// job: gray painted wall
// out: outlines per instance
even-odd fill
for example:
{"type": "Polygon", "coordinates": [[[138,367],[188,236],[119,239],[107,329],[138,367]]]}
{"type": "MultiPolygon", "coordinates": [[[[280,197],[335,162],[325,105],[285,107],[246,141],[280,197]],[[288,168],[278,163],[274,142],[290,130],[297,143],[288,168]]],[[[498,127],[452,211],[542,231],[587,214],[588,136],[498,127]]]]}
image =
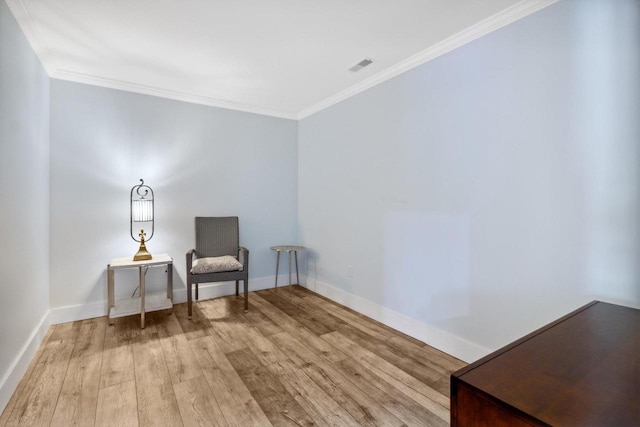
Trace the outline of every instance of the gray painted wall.
{"type": "MultiPolygon", "coordinates": [[[[55,80],[51,81],[51,309],[106,301],[106,266],[112,258],[131,256],[137,251],[137,245],[129,235],[129,196],[131,188],[142,178],[155,192],[156,223],[155,236],[146,246],[151,253],[169,253],[175,260],[174,290],[185,288],[185,252],[195,245],[194,217],[237,215],[240,219],[240,243],[250,249],[250,281],[275,275],[275,254],[268,248],[273,244],[297,241],[297,123],[293,121],[186,103],[126,92],[55,80]]],[[[116,273],[116,295],[130,295],[138,280],[134,271],[116,273]]],[[[164,286],[163,269],[152,269],[147,275],[149,283],[164,286]]]]}
{"type": "Polygon", "coordinates": [[[323,283],[489,349],[494,349],[596,298],[640,307],[640,83],[640,1],[567,0],[556,4],[304,120],[299,123],[299,230],[301,243],[311,248],[307,265],[309,284],[323,283]]]}
{"type": "MultiPolygon", "coordinates": [[[[6,3],[0,0],[0,413],[27,366],[18,360],[27,345],[48,311],[49,286],[49,79],[36,56],[23,35],[6,3]]],[[[33,342],[38,345],[40,341],[36,338],[33,342]]]]}

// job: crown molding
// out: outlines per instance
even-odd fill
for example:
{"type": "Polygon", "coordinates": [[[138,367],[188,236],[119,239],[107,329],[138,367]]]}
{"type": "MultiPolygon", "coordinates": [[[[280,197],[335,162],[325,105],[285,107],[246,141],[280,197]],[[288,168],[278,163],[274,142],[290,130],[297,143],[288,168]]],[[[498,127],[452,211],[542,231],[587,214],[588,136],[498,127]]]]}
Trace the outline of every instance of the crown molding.
{"type": "Polygon", "coordinates": [[[130,82],[113,79],[87,74],[58,69],[49,75],[52,78],[108,88],[165,98],[191,103],[221,108],[238,111],[264,115],[286,119],[297,120],[297,114],[250,105],[221,100],[205,96],[198,95],[130,82]]]}
{"type": "Polygon", "coordinates": [[[521,1],[438,43],[350,87],[329,97],[318,103],[299,112],[297,116],[298,121],[303,119],[390,79],[436,58],[466,44],[555,3],[560,0],[521,0],[521,1]]]}
{"type": "Polygon", "coordinates": [[[49,49],[44,40],[38,31],[27,9],[22,0],[5,0],[6,3],[16,20],[25,37],[40,60],[46,72],[50,77],[57,68],[49,49]]]}
{"type": "Polygon", "coordinates": [[[303,119],[427,62],[470,42],[559,1],[560,0],[523,0],[460,32],[356,84],[296,113],[277,110],[227,101],[205,96],[166,89],[60,69],[55,62],[46,43],[37,30],[23,0],[5,0],[8,6],[48,75],[52,78],[171,99],[180,101],[294,120],[303,119]]]}

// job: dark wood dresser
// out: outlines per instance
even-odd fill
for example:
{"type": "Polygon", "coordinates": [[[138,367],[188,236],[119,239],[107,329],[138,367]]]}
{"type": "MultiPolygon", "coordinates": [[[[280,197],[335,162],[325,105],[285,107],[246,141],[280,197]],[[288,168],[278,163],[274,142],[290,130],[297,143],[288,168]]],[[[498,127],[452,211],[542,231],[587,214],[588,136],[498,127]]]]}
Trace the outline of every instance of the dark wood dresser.
{"type": "Polygon", "coordinates": [[[548,426],[640,426],[640,310],[595,301],[452,374],[451,379],[451,425],[455,427],[548,426]]]}

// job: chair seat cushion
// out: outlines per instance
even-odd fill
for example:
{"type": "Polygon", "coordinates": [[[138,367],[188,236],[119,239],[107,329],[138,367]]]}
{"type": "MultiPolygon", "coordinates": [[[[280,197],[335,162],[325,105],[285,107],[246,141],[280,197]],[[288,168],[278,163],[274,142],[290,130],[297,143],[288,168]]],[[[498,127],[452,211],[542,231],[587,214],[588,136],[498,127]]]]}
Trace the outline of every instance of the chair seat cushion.
{"type": "Polygon", "coordinates": [[[219,272],[234,271],[243,270],[243,266],[235,257],[227,255],[227,256],[199,258],[195,261],[191,270],[191,274],[201,274],[219,272]]]}

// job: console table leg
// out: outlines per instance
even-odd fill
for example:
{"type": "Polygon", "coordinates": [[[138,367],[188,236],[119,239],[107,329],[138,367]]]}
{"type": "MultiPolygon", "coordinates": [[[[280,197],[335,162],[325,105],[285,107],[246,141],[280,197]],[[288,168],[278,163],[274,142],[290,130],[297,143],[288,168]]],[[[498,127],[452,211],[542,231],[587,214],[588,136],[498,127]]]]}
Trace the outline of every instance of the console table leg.
{"type": "Polygon", "coordinates": [[[291,295],[291,278],[292,272],[291,255],[291,251],[288,251],[288,258],[289,276],[289,292],[291,295]]]}
{"type": "Polygon", "coordinates": [[[275,282],[275,291],[277,294],[277,286],[279,269],[279,265],[280,251],[277,251],[276,269],[275,282]]]}
{"type": "MultiPolygon", "coordinates": [[[[173,305],[173,264],[168,264],[167,267],[167,299],[168,297],[173,305]]],[[[170,313],[174,312],[173,311],[173,306],[172,306],[169,312],[170,313]]]]}
{"type": "Polygon", "coordinates": [[[114,289],[114,271],[109,264],[107,270],[108,292],[108,314],[107,312],[108,319],[108,323],[111,325],[115,324],[115,319],[110,317],[111,313],[111,309],[115,306],[114,289]]]}
{"type": "Polygon", "coordinates": [[[142,267],[139,267],[139,282],[140,286],[141,304],[141,328],[144,329],[145,327],[145,280],[144,267],[140,266],[142,267]]]}

